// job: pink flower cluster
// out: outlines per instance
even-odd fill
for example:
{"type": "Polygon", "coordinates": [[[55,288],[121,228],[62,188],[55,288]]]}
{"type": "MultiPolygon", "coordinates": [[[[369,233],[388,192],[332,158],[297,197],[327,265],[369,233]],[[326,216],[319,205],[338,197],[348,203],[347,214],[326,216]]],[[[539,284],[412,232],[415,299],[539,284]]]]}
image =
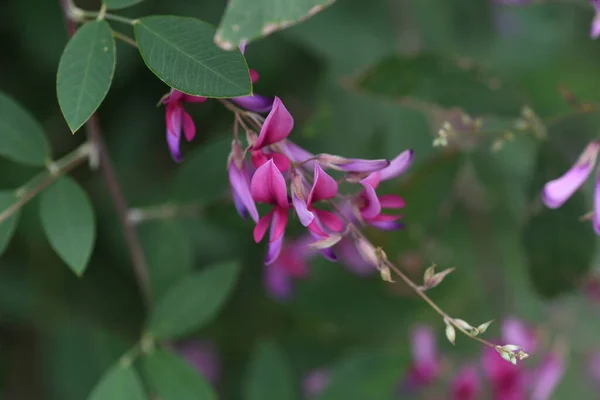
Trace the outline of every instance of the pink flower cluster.
{"type": "Polygon", "coordinates": [[[248,145],[245,149],[238,138],[234,139],[228,165],[229,177],[234,201],[241,216],[249,216],[255,221],[254,240],[260,242],[269,230],[269,243],[265,264],[269,265],[276,261],[282,251],[284,237],[290,211],[294,211],[300,222],[305,227],[322,254],[332,260],[338,259],[331,248],[348,232],[348,225],[362,222],[381,229],[397,229],[402,226],[398,221],[402,216],[381,213],[384,208],[395,209],[404,207],[403,199],[395,195],[377,196],[376,189],[381,181],[396,177],[405,171],[412,163],[413,153],[409,149],[390,162],[384,159],[376,160],[350,159],[328,154],[314,155],[287,139],[294,126],[294,120],[280,99],[275,97],[272,108],[262,123],[258,134],[247,129],[246,136],[248,145]],[[325,170],[336,170],[343,173],[340,181],[358,184],[361,189],[356,194],[342,199],[338,192],[338,182],[325,170]],[[267,214],[259,218],[256,203],[268,204],[272,207],[267,214]]]}

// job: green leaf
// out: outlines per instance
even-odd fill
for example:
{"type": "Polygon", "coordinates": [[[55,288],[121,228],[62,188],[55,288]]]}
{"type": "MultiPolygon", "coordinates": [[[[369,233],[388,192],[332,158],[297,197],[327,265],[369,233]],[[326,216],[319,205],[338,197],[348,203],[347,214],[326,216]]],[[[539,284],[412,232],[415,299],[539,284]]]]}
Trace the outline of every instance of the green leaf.
{"type": "Polygon", "coordinates": [[[142,357],[141,362],[142,373],[161,400],[215,400],[217,397],[210,385],[185,361],[172,353],[158,349],[142,357]]]}
{"type": "Polygon", "coordinates": [[[101,104],[109,90],[113,77],[116,65],[116,48],[110,25],[105,21],[93,21],[83,25],[69,41],[60,59],[57,76],[57,94],[60,107],[68,125],[72,132],[76,131],[85,123],[101,104]]]}
{"type": "Polygon", "coordinates": [[[141,54],[149,69],[168,85],[187,94],[208,97],[224,98],[249,95],[253,92],[247,65],[239,50],[227,52],[216,46],[212,40],[215,30],[213,26],[200,20],[194,18],[170,16],[152,16],[142,18],[136,22],[134,28],[136,40],[141,54]]]}
{"type": "Polygon", "coordinates": [[[86,268],[92,252],[95,238],[96,230],[93,207],[86,193],[75,181],[68,177],[63,177],[45,191],[41,196],[40,209],[40,215],[43,228],[52,247],[76,275],[81,276],[86,268]]]}
{"type": "Polygon", "coordinates": [[[416,101],[440,106],[444,108],[458,107],[469,114],[497,114],[518,115],[521,105],[518,94],[497,78],[475,66],[470,62],[459,63],[452,60],[429,54],[423,54],[411,57],[393,56],[385,59],[372,66],[358,76],[355,83],[358,88],[368,93],[385,97],[398,101],[408,103],[416,101]]]}
{"type": "Polygon", "coordinates": [[[143,384],[137,373],[131,365],[124,366],[119,362],[108,370],[95,387],[87,400],[146,400],[147,398],[144,392],[143,384]]]}
{"type": "Polygon", "coordinates": [[[45,164],[50,156],[50,147],[43,130],[39,123],[24,109],[11,98],[0,91],[0,155],[19,163],[30,165],[41,166],[45,164]]]}
{"type": "Polygon", "coordinates": [[[249,42],[300,22],[314,15],[333,3],[336,0],[256,0],[250,3],[244,0],[230,0],[215,37],[215,42],[224,49],[230,50],[244,42],[249,42]]]}
{"type": "Polygon", "coordinates": [[[189,236],[184,230],[180,224],[174,221],[156,221],[142,224],[138,229],[143,249],[148,263],[151,291],[154,298],[159,298],[163,297],[167,289],[182,278],[193,269],[194,263],[194,250],[189,236]]]}
{"type": "Polygon", "coordinates": [[[186,276],[168,290],[163,298],[159,300],[149,318],[146,329],[148,334],[158,339],[172,339],[180,337],[198,329],[212,320],[218,313],[233,290],[240,268],[239,264],[235,262],[229,262],[218,264],[186,276]]]}
{"type": "MultiPolygon", "coordinates": [[[[4,221],[0,223],[0,256],[3,254],[7,247],[15,232],[19,219],[20,215],[20,211],[18,211],[4,221]]],[[[0,191],[0,213],[10,207],[17,199],[13,192],[0,191]]]]}
{"type": "Polygon", "coordinates": [[[144,0],[103,0],[103,2],[107,7],[107,9],[112,10],[126,8],[142,2],[144,0]]]}
{"type": "Polygon", "coordinates": [[[253,354],[248,369],[246,379],[247,378],[244,396],[244,400],[292,400],[296,398],[291,369],[283,351],[275,343],[269,342],[263,342],[258,345],[253,354]]]}
{"type": "Polygon", "coordinates": [[[546,141],[540,148],[538,153],[531,191],[535,195],[540,211],[532,217],[525,226],[522,235],[523,248],[529,264],[529,272],[534,286],[541,295],[548,297],[553,297],[573,289],[587,273],[591,266],[595,248],[595,237],[591,222],[587,223],[579,221],[580,217],[587,213],[584,195],[583,191],[578,191],[562,206],[558,209],[549,209],[539,204],[539,195],[545,183],[562,175],[571,165],[575,160],[567,159],[564,155],[563,148],[557,148],[551,141],[546,141]]]}

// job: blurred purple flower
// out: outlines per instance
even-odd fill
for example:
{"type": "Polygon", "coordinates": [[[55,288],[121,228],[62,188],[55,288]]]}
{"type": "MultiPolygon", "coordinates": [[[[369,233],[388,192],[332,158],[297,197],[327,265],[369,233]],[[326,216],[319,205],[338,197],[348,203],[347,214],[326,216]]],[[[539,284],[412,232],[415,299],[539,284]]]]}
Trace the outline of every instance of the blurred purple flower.
{"type": "Polygon", "coordinates": [[[411,346],[413,357],[412,364],[406,378],[406,384],[408,388],[417,388],[426,386],[432,383],[439,377],[441,370],[441,364],[437,350],[436,342],[434,334],[431,328],[424,326],[419,326],[411,331],[411,346]]]}
{"type": "Polygon", "coordinates": [[[188,340],[190,341],[179,342],[174,345],[175,350],[192,366],[213,385],[216,385],[220,377],[221,367],[217,349],[211,342],[198,340],[188,340]]]}
{"type": "Polygon", "coordinates": [[[259,218],[257,208],[251,193],[250,185],[252,172],[249,163],[244,160],[242,147],[238,140],[234,140],[232,144],[232,150],[228,162],[228,173],[232,196],[236,209],[242,218],[247,218],[248,214],[258,224],[259,218]]]}
{"type": "Polygon", "coordinates": [[[600,35],[600,0],[592,0],[590,1],[595,11],[594,19],[593,19],[590,30],[590,37],[593,39],[597,39],[600,35]]]}
{"type": "Polygon", "coordinates": [[[309,270],[308,261],[316,252],[308,246],[313,239],[307,236],[290,242],[284,245],[278,258],[271,264],[265,266],[264,275],[264,283],[267,291],[273,298],[284,301],[289,300],[293,294],[294,284],[294,279],[301,279],[308,276],[309,270]]]}
{"type": "Polygon", "coordinates": [[[600,350],[595,350],[591,355],[588,361],[588,371],[590,376],[595,382],[597,384],[600,386],[600,350]]]}
{"type": "Polygon", "coordinates": [[[474,400],[480,397],[481,387],[480,378],[474,365],[468,365],[470,366],[463,367],[457,375],[453,379],[451,385],[452,400],[474,400]]]}
{"type": "MultiPolygon", "coordinates": [[[[544,187],[542,193],[542,200],[547,207],[552,208],[557,208],[563,205],[587,179],[591,173],[596,163],[597,157],[600,150],[600,142],[592,142],[586,148],[574,165],[564,174],[560,177],[549,182],[544,187]]],[[[595,191],[594,210],[593,225],[596,233],[600,235],[600,177],[596,181],[595,191]]]]}
{"type": "Polygon", "coordinates": [[[506,318],[503,322],[501,330],[502,330],[502,337],[504,342],[520,346],[528,353],[532,353],[535,351],[537,343],[536,337],[534,332],[531,328],[527,326],[521,321],[515,318],[506,318]]]}
{"type": "Polygon", "coordinates": [[[183,107],[183,102],[202,102],[206,101],[206,97],[201,97],[188,95],[174,89],[160,101],[166,105],[165,111],[165,115],[167,131],[167,143],[173,160],[180,163],[182,160],[180,149],[181,132],[184,132],[186,140],[189,142],[195,137],[196,131],[196,127],[191,117],[183,107]]]}
{"type": "Polygon", "coordinates": [[[560,382],[565,372],[564,360],[557,353],[550,353],[541,363],[534,375],[531,395],[530,400],[548,400],[553,392],[560,382]]]}
{"type": "Polygon", "coordinates": [[[325,389],[329,383],[330,379],[330,371],[325,368],[319,368],[311,371],[306,375],[303,381],[303,393],[305,398],[313,398],[319,396],[325,389]]]}

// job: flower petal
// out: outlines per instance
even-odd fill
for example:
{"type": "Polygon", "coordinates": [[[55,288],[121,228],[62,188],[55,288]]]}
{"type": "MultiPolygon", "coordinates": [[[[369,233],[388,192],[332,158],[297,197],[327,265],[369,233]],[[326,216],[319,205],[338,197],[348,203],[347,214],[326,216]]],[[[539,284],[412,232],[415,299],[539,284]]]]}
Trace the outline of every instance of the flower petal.
{"type": "Polygon", "coordinates": [[[249,73],[251,81],[253,84],[257,82],[258,81],[260,77],[259,73],[255,70],[253,69],[249,69],[249,73]]]}
{"type": "Polygon", "coordinates": [[[264,284],[269,295],[276,299],[284,301],[288,300],[291,298],[293,291],[293,279],[288,275],[284,269],[275,267],[274,265],[268,265],[264,270],[264,284]]]}
{"type": "Polygon", "coordinates": [[[306,227],[312,223],[315,217],[313,213],[307,209],[307,205],[305,201],[301,199],[293,192],[292,195],[292,203],[295,209],[297,215],[302,225],[306,227]]]}
{"type": "Polygon", "coordinates": [[[281,172],[285,172],[289,169],[290,163],[289,159],[284,155],[280,153],[268,153],[266,154],[267,158],[272,159],[275,164],[277,167],[281,172]]]}
{"type": "Polygon", "coordinates": [[[596,179],[594,191],[594,207],[593,226],[595,231],[597,235],[600,235],[600,174],[596,179]]]}
{"type": "Polygon", "coordinates": [[[323,210],[313,210],[320,223],[330,230],[334,232],[341,232],[344,228],[343,222],[341,220],[337,215],[331,212],[323,210]]]}
{"type": "Polygon", "coordinates": [[[289,112],[285,107],[279,97],[275,97],[273,103],[272,109],[264,122],[257,140],[254,144],[254,148],[256,150],[268,145],[279,142],[287,137],[293,128],[294,124],[293,118],[289,112]]]}
{"type": "Polygon", "coordinates": [[[344,265],[352,272],[358,275],[368,275],[374,273],[376,270],[372,264],[364,260],[360,253],[358,251],[354,242],[351,239],[345,238],[336,246],[344,265]]]}
{"type": "Polygon", "coordinates": [[[577,161],[565,174],[558,178],[547,183],[544,187],[542,194],[542,200],[547,207],[552,208],[557,208],[563,205],[582,184],[583,184],[590,174],[594,166],[600,148],[600,144],[596,142],[591,142],[586,148],[577,161]]]}
{"type": "Polygon", "coordinates": [[[165,109],[166,122],[167,128],[167,132],[172,135],[179,137],[182,127],[181,125],[182,121],[183,106],[178,102],[171,102],[173,103],[168,103],[165,109]]]}
{"type": "Polygon", "coordinates": [[[387,180],[392,179],[400,175],[408,169],[412,163],[414,156],[414,150],[406,150],[392,160],[389,166],[380,171],[380,180],[387,180]]]}
{"type": "Polygon", "coordinates": [[[382,170],[390,165],[390,161],[383,159],[370,160],[366,159],[347,159],[345,163],[336,165],[336,169],[348,172],[363,173],[369,173],[378,171],[382,170]]]}
{"type": "Polygon", "coordinates": [[[256,223],[258,222],[259,216],[255,203],[250,190],[250,185],[246,171],[240,169],[231,161],[228,168],[229,180],[234,193],[234,200],[237,198],[244,208],[256,223]]]}
{"type": "Polygon", "coordinates": [[[248,96],[244,96],[229,99],[242,108],[252,112],[261,113],[269,112],[272,108],[273,102],[273,98],[259,95],[252,95],[248,96]]]}
{"type": "Polygon", "coordinates": [[[398,215],[383,215],[381,214],[373,218],[366,220],[367,223],[379,229],[388,231],[402,229],[404,228],[404,223],[396,221],[402,217],[398,215]]]}
{"type": "Polygon", "coordinates": [[[309,168],[313,168],[312,164],[316,163],[313,161],[306,162],[305,161],[314,157],[314,155],[289,140],[285,140],[281,145],[283,153],[293,162],[298,163],[304,163],[309,168]]]}
{"type": "Polygon", "coordinates": [[[251,194],[255,201],[260,202],[274,204],[278,205],[280,207],[285,208],[288,206],[287,189],[285,179],[273,161],[274,160],[270,160],[258,168],[254,174],[251,181],[251,194]]]}
{"type": "Polygon", "coordinates": [[[401,197],[397,195],[389,194],[391,195],[385,195],[379,196],[379,198],[380,204],[382,208],[389,208],[393,209],[400,208],[404,208],[406,204],[404,199],[401,197]]]}
{"type": "Polygon", "coordinates": [[[474,400],[480,397],[481,386],[480,379],[475,367],[471,365],[468,365],[461,370],[454,378],[451,385],[452,396],[452,400],[474,400]]]}
{"type": "Polygon", "coordinates": [[[271,223],[271,227],[269,241],[271,243],[277,240],[283,236],[287,225],[288,219],[288,213],[287,208],[282,208],[276,207],[273,211],[273,218],[271,223]]]}
{"type": "Polygon", "coordinates": [[[269,266],[275,261],[276,261],[280,254],[282,247],[284,238],[282,234],[279,238],[269,243],[267,247],[267,254],[264,261],[265,265],[269,266]]]}
{"type": "Polygon", "coordinates": [[[381,206],[378,198],[374,188],[363,180],[361,183],[364,189],[362,193],[363,197],[365,201],[365,206],[361,208],[361,214],[363,218],[368,219],[374,218],[381,213],[381,206]]]}
{"type": "Polygon", "coordinates": [[[413,358],[416,364],[437,360],[437,349],[435,337],[433,331],[428,326],[419,326],[412,330],[410,338],[412,352],[413,358]]]}
{"type": "Polygon", "coordinates": [[[232,190],[231,193],[235,208],[238,213],[243,219],[247,219],[248,215],[249,215],[248,211],[243,203],[241,199],[237,194],[235,190],[232,190]]]}
{"type": "Polygon", "coordinates": [[[273,210],[266,215],[261,218],[256,225],[253,231],[253,236],[256,243],[259,243],[264,237],[271,222],[273,215],[273,210]]]}
{"type": "Polygon", "coordinates": [[[195,136],[196,132],[196,127],[194,122],[190,115],[184,110],[182,110],[182,117],[183,129],[187,142],[191,142],[195,136]]]}
{"type": "Polygon", "coordinates": [[[600,12],[597,10],[594,18],[591,25],[590,32],[590,37],[593,39],[597,39],[600,35],[600,12]]]}
{"type": "Polygon", "coordinates": [[[182,159],[180,151],[180,139],[179,135],[174,135],[169,132],[167,132],[167,143],[173,160],[178,163],[182,161],[182,159]]]}
{"type": "Polygon", "coordinates": [[[192,103],[204,103],[207,99],[206,97],[196,96],[185,94],[183,94],[182,99],[183,102],[192,103]]]}
{"type": "Polygon", "coordinates": [[[502,332],[502,340],[505,342],[523,347],[527,352],[531,353],[535,352],[536,346],[537,346],[536,339],[534,332],[520,320],[515,318],[506,318],[502,324],[501,330],[502,332]]]}
{"type": "Polygon", "coordinates": [[[565,371],[565,367],[561,358],[555,354],[550,354],[542,363],[535,377],[532,391],[531,400],[548,400],[559,383],[563,376],[565,371]]]}
{"type": "Polygon", "coordinates": [[[309,206],[313,203],[322,200],[334,198],[337,194],[338,189],[338,185],[336,181],[329,175],[323,170],[319,164],[315,164],[314,169],[314,181],[313,186],[309,194],[307,202],[309,206]]]}

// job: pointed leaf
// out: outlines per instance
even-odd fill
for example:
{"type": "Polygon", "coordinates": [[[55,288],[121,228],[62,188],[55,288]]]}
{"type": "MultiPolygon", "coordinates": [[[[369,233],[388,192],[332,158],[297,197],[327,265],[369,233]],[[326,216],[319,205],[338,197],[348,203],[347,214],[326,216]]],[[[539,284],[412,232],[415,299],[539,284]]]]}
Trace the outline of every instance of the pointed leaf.
{"type": "Polygon", "coordinates": [[[163,298],[159,300],[149,318],[146,328],[147,333],[153,337],[160,339],[174,339],[185,335],[197,329],[206,324],[216,316],[233,290],[240,268],[239,264],[235,262],[227,262],[213,266],[186,276],[168,290],[163,298]]]}
{"type": "Polygon", "coordinates": [[[125,366],[119,362],[107,371],[92,391],[87,400],[147,400],[144,390],[143,385],[140,378],[134,368],[130,365],[125,366]]]}
{"type": "Polygon", "coordinates": [[[292,400],[296,398],[291,369],[283,351],[274,343],[270,342],[263,342],[258,345],[253,354],[249,364],[246,379],[246,386],[243,398],[246,400],[292,400]]]}
{"type": "Polygon", "coordinates": [[[68,125],[72,132],[77,131],[99,107],[109,90],[113,77],[116,65],[116,48],[110,25],[105,21],[93,21],[83,25],[69,41],[60,59],[57,76],[57,94],[60,107],[68,125]]]}
{"type": "Polygon", "coordinates": [[[142,373],[153,389],[158,397],[162,400],[216,400],[217,397],[210,385],[184,360],[173,354],[164,350],[157,349],[150,353],[143,356],[141,360],[141,365],[142,373]]]}
{"type": "Polygon", "coordinates": [[[103,0],[103,2],[107,7],[107,9],[111,10],[120,9],[132,6],[142,2],[144,0],[103,0]]]}
{"type": "Polygon", "coordinates": [[[355,83],[358,88],[368,93],[381,96],[402,102],[418,101],[447,108],[459,107],[464,111],[471,114],[480,114],[495,113],[513,116],[518,114],[521,104],[517,92],[503,84],[500,80],[470,63],[460,63],[434,55],[422,54],[413,57],[397,56],[387,58],[372,66],[366,71],[359,75],[355,83]]]}
{"type": "Polygon", "coordinates": [[[19,163],[39,166],[44,165],[49,158],[50,148],[42,128],[38,122],[24,109],[11,98],[0,91],[0,155],[19,163]]]}
{"type": "Polygon", "coordinates": [[[136,22],[134,29],[140,52],[148,68],[169,86],[191,95],[222,98],[249,95],[252,91],[252,87],[247,66],[244,58],[238,50],[227,52],[216,46],[212,39],[216,29],[211,25],[195,18],[168,16],[151,16],[142,18],[136,22]]]}
{"type": "MultiPolygon", "coordinates": [[[[8,218],[4,221],[0,223],[0,256],[3,254],[7,247],[15,232],[19,219],[20,215],[20,211],[16,211],[12,216],[8,218]]],[[[17,199],[13,192],[8,192],[4,191],[0,193],[0,213],[4,211],[17,201],[17,199]]]]}
{"type": "Polygon", "coordinates": [[[63,177],[45,191],[41,196],[40,209],[40,215],[43,228],[52,247],[78,277],[82,275],[89,261],[93,248],[96,232],[94,213],[90,200],[84,190],[72,179],[68,177],[63,177]]]}
{"type": "Polygon", "coordinates": [[[300,22],[316,14],[332,4],[335,0],[254,0],[251,4],[244,0],[231,0],[228,5],[216,34],[215,41],[220,47],[230,50],[244,42],[249,42],[300,22]]]}

